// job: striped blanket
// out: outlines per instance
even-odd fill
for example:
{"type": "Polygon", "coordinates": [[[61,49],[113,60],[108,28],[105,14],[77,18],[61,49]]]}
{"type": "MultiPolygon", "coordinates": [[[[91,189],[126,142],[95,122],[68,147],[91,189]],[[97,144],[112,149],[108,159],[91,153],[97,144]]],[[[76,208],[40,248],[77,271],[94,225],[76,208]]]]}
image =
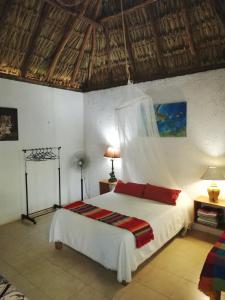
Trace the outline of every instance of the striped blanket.
{"type": "Polygon", "coordinates": [[[100,208],[96,206],[90,204],[86,204],[86,203],[82,201],[78,201],[64,207],[66,209],[68,209],[74,212],[93,219],[127,230],[131,232],[134,236],[136,241],[136,247],[139,248],[151,241],[154,237],[152,228],[151,228],[150,224],[143,220],[133,217],[126,216],[119,213],[100,208]]]}
{"type": "Polygon", "coordinates": [[[205,293],[207,295],[208,295],[212,292],[221,291],[225,291],[225,231],[221,236],[217,243],[214,246],[209,253],[207,257],[200,276],[199,287],[199,289],[205,293]]]}

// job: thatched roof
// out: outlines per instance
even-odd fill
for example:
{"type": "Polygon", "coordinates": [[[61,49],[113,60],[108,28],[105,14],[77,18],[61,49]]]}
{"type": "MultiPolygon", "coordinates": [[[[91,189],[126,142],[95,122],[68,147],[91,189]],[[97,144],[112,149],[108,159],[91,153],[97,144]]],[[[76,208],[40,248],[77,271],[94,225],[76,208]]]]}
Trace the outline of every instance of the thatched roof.
{"type": "Polygon", "coordinates": [[[132,81],[137,82],[225,67],[225,0],[122,0],[124,15],[125,32],[123,30],[121,12],[121,0],[0,0],[0,77],[10,78],[53,86],[85,91],[121,85],[127,83],[126,64],[126,56],[128,61],[132,81]],[[125,36],[127,51],[125,51],[123,31],[125,36]]]}

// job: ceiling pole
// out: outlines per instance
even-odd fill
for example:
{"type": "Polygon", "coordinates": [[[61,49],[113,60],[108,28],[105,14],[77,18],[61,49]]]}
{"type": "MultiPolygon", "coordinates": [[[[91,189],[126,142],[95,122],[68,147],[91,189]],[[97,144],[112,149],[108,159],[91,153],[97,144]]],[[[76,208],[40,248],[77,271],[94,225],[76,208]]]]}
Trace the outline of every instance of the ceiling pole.
{"type": "Polygon", "coordinates": [[[92,75],[92,71],[94,64],[95,60],[94,57],[95,59],[96,49],[96,28],[93,28],[92,35],[92,51],[91,53],[89,66],[88,73],[88,83],[91,79],[92,75]]]}
{"type": "Polygon", "coordinates": [[[59,44],[58,45],[49,68],[46,76],[46,80],[49,81],[52,79],[54,72],[60,56],[64,49],[67,43],[71,37],[73,33],[74,30],[80,22],[81,20],[80,18],[83,16],[90,1],[91,0],[86,0],[82,9],[77,18],[71,17],[70,17],[65,30],[64,34],[59,44]]]}
{"type": "MultiPolygon", "coordinates": [[[[159,0],[146,0],[141,3],[131,7],[123,10],[123,13],[125,15],[135,11],[138,9],[142,8],[150,4],[154,3],[159,0]]],[[[113,15],[107,16],[100,19],[99,22],[105,22],[113,19],[119,17],[121,17],[122,13],[122,12],[118,12],[120,13],[117,13],[113,15]]]]}
{"type": "MultiPolygon", "coordinates": [[[[78,11],[73,10],[75,9],[71,10],[71,9],[61,5],[53,0],[43,0],[52,6],[56,8],[60,9],[66,13],[70,15],[75,17],[79,17],[80,12],[78,11]]],[[[84,15],[80,17],[82,19],[87,22],[87,23],[97,27],[101,24],[96,21],[84,15]]]]}
{"type": "MultiPolygon", "coordinates": [[[[92,30],[93,30],[93,26],[92,25],[88,25],[88,28],[84,36],[84,38],[81,47],[79,51],[79,54],[76,61],[73,72],[71,77],[70,84],[71,85],[73,85],[76,81],[79,70],[83,57],[86,46],[90,38],[92,30]]],[[[98,0],[97,5],[97,7],[95,12],[94,19],[96,19],[99,13],[101,6],[101,1],[103,0],[98,0]]]]}
{"type": "Polygon", "coordinates": [[[23,61],[21,65],[21,76],[24,78],[28,69],[31,58],[34,52],[34,46],[39,34],[40,34],[43,23],[47,16],[49,12],[49,8],[46,3],[42,3],[40,11],[39,17],[37,17],[36,23],[34,27],[34,29],[29,41],[27,51],[24,56],[24,57],[23,61]]]}
{"type": "Polygon", "coordinates": [[[185,28],[188,39],[188,40],[190,51],[193,56],[197,56],[197,53],[194,44],[192,34],[192,32],[188,15],[188,10],[186,0],[182,0],[182,13],[184,21],[185,28]]]}

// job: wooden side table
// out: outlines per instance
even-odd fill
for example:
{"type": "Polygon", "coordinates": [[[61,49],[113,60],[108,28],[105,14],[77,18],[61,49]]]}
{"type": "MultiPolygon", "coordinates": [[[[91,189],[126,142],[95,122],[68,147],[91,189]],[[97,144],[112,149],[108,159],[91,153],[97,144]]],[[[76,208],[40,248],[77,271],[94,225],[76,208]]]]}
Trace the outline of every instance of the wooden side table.
{"type": "Polygon", "coordinates": [[[110,182],[107,180],[102,180],[100,181],[99,182],[99,187],[100,195],[103,194],[110,192],[115,186],[116,186],[117,182],[110,182]]]}
{"type": "MultiPolygon", "coordinates": [[[[194,201],[194,222],[197,223],[197,213],[198,209],[202,207],[203,205],[208,206],[210,206],[216,208],[220,208],[225,209],[225,200],[221,199],[218,200],[218,202],[214,202],[210,201],[208,197],[206,196],[198,196],[194,201]]],[[[225,226],[223,222],[218,228],[218,229],[225,230],[225,226]]],[[[202,225],[205,226],[209,226],[207,225],[202,225]]]]}

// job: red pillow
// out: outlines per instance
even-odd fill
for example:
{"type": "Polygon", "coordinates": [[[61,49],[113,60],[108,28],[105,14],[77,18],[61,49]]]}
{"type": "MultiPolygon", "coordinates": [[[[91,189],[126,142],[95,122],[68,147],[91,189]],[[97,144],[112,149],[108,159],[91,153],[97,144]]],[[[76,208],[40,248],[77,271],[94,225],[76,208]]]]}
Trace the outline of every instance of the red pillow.
{"type": "Polygon", "coordinates": [[[121,193],[133,196],[142,198],[143,197],[143,193],[146,185],[145,184],[131,183],[132,182],[125,183],[119,180],[115,188],[114,192],[119,193],[121,193]]]}
{"type": "Polygon", "coordinates": [[[172,189],[156,186],[150,184],[146,184],[146,186],[144,190],[144,193],[143,198],[147,199],[154,200],[168,204],[175,205],[176,205],[176,201],[178,197],[181,190],[178,190],[172,189]]]}

